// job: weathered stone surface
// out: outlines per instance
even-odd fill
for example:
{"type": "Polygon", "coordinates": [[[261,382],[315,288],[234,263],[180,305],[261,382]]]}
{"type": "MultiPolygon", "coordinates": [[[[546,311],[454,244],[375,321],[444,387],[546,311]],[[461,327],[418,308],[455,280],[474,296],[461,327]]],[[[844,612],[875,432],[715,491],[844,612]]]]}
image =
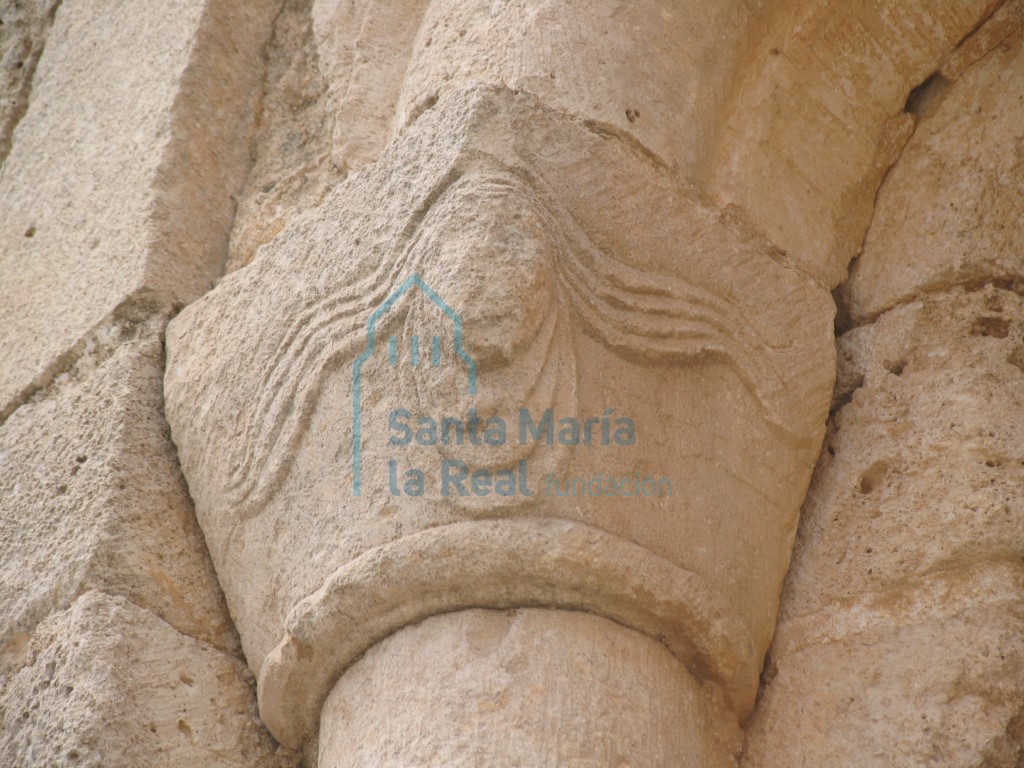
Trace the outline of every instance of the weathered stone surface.
{"type": "Polygon", "coordinates": [[[1006,288],[1020,275],[1022,180],[1020,176],[1021,44],[1006,31],[1018,22],[1019,4],[1010,3],[946,60],[942,71],[958,81],[934,80],[917,95],[913,108],[920,118],[916,131],[882,187],[864,249],[839,295],[847,322],[869,322],[840,338],[834,417],[806,504],[766,676],[768,685],[747,735],[744,768],[796,765],[1017,766],[1024,757],[1024,644],[1020,641],[1024,611],[1024,492],[1024,419],[1024,300],[1006,288]]]}
{"type": "Polygon", "coordinates": [[[61,370],[75,344],[125,302],[148,290],[164,306],[188,302],[207,288],[223,263],[233,209],[231,195],[242,185],[262,70],[258,59],[277,3],[272,0],[244,3],[233,0],[143,0],[127,3],[104,0],[97,2],[66,2],[60,6],[34,77],[31,105],[17,127],[0,183],[0,326],[5,331],[0,339],[0,419],[61,370]]]}
{"type": "Polygon", "coordinates": [[[747,3],[731,0],[710,5],[669,0],[543,0],[526,4],[489,2],[485,0],[417,0],[407,3],[316,1],[313,8],[320,60],[338,113],[333,137],[337,165],[354,169],[374,160],[388,143],[447,92],[479,84],[499,85],[532,93],[547,105],[596,122],[606,129],[622,131],[689,177],[707,147],[707,133],[733,75],[740,40],[746,31],[747,3]]]}
{"type": "Polygon", "coordinates": [[[771,655],[774,674],[748,736],[746,766],[807,765],[896,765],[1015,766],[1021,758],[1020,724],[1024,706],[1024,645],[1020,639],[1024,614],[1024,459],[1024,297],[990,286],[982,290],[933,294],[885,313],[874,323],[849,332],[840,339],[836,414],[805,507],[771,655]]]}
{"type": "Polygon", "coordinates": [[[985,22],[946,57],[937,73],[947,80],[958,80],[964,72],[1024,27],[1024,2],[1020,0],[1006,0],[985,22]]]}
{"type": "Polygon", "coordinates": [[[345,172],[357,169],[376,160],[392,138],[398,102],[429,0],[406,0],[403,4],[373,0],[312,0],[311,6],[316,48],[321,71],[326,82],[334,116],[331,154],[334,166],[345,172]]]}
{"type": "Polygon", "coordinates": [[[606,129],[622,131],[688,178],[708,148],[709,130],[734,71],[740,40],[746,29],[748,3],[726,0],[710,4],[664,0],[544,0],[527,4],[495,4],[485,0],[433,0],[425,13],[390,131],[394,135],[450,90],[482,82],[530,92],[550,107],[591,120],[606,129]]]}
{"type": "Polygon", "coordinates": [[[326,192],[345,176],[331,162],[331,136],[334,123],[339,119],[357,119],[359,113],[337,113],[331,108],[313,34],[310,7],[312,0],[287,0],[276,21],[267,64],[267,75],[261,107],[261,125],[255,148],[255,159],[240,198],[232,232],[226,271],[232,271],[250,264],[257,248],[273,239],[290,219],[320,204],[326,192]]]}
{"type": "Polygon", "coordinates": [[[1024,30],[1020,31],[950,85],[939,102],[921,123],[879,193],[877,209],[861,255],[855,262],[841,294],[853,321],[862,322],[919,294],[959,284],[978,284],[995,278],[1024,279],[1024,130],[1024,30]]]}
{"type": "Polygon", "coordinates": [[[290,762],[276,747],[256,718],[250,677],[241,662],[179,633],[145,610],[121,598],[88,590],[65,611],[53,615],[38,627],[30,643],[26,663],[0,687],[0,763],[21,768],[135,768],[146,765],[155,768],[215,768],[244,765],[248,768],[281,768],[290,762]]]}
{"type": "Polygon", "coordinates": [[[176,459],[162,411],[163,354],[159,334],[164,320],[145,316],[145,308],[136,308],[142,317],[127,315],[85,351],[76,369],[59,380],[45,399],[19,408],[0,429],[0,653],[10,664],[18,658],[33,627],[50,613],[64,609],[83,591],[94,587],[123,595],[157,614],[180,631],[235,653],[237,644],[176,459]]]}
{"type": "MultiPolygon", "coordinates": [[[[772,680],[749,730],[743,768],[776,768],[780,766],[853,766],[864,768],[951,766],[963,767],[1016,768],[1023,757],[1024,692],[1020,682],[1024,673],[1024,574],[1016,564],[1008,593],[990,596],[978,582],[964,582],[957,600],[945,589],[936,596],[935,611],[923,620],[907,615],[918,597],[910,591],[883,610],[892,623],[881,629],[874,627],[803,648],[786,649],[771,669],[772,680]]],[[[849,614],[837,618],[837,623],[852,624],[857,619],[849,614]]]]}
{"type": "Polygon", "coordinates": [[[719,712],[720,727],[734,727],[751,703],[761,658],[740,618],[701,577],[678,568],[640,547],[594,528],[564,521],[528,519],[509,521],[481,521],[441,526],[415,534],[371,551],[340,568],[316,592],[295,606],[288,616],[287,636],[264,661],[260,677],[260,708],[263,718],[284,743],[297,744],[314,733],[318,713],[338,677],[368,648],[404,626],[435,615],[474,607],[507,608],[535,605],[592,612],[661,642],[665,648],[723,701],[727,708],[719,712]],[[657,590],[655,599],[642,599],[657,590]]]}
{"type": "Polygon", "coordinates": [[[0,82],[0,167],[10,150],[11,134],[26,110],[34,71],[45,43],[46,35],[52,22],[53,14],[60,0],[1,0],[0,5],[0,82]]]}
{"type": "Polygon", "coordinates": [[[750,23],[749,41],[720,126],[700,177],[717,202],[737,205],[795,262],[832,288],[844,280],[848,261],[859,251],[870,221],[877,188],[912,130],[913,117],[901,113],[909,93],[933,72],[949,51],[995,9],[1002,0],[968,0],[957,2],[888,0],[879,3],[813,2],[766,3],[750,23]]]}
{"type": "Polygon", "coordinates": [[[64,1],[48,34],[51,0],[0,1],[0,161],[17,125],[0,192],[0,765],[275,765],[270,739],[253,724],[252,697],[162,420],[160,324],[208,288],[227,253],[229,277],[173,323],[167,405],[203,525],[259,684],[259,709],[282,742],[306,749],[307,765],[731,766],[746,722],[745,768],[1024,765],[1024,419],[1022,98],[1024,0],[723,0],[536,0],[525,4],[470,0],[64,1]],[[445,440],[423,423],[468,419],[470,410],[508,423],[506,440],[445,440]],[[777,599],[831,394],[833,411],[774,639],[777,599]],[[863,248],[839,300],[840,363],[834,391],[830,290],[863,248]],[[440,490],[446,463],[475,472],[465,496],[440,490]],[[552,412],[552,440],[520,437],[521,407],[532,420],[552,412]],[[752,715],[764,650],[772,642],[760,707],[752,715]],[[636,440],[607,440],[627,416],[636,440]],[[276,13],[273,46],[260,56],[276,13]]]}
{"type": "Polygon", "coordinates": [[[795,553],[790,584],[800,595],[790,603],[802,613],[863,592],[890,588],[902,579],[934,570],[949,561],[1005,550],[1024,552],[1024,520],[1017,514],[1024,504],[1024,467],[1020,455],[1024,437],[1024,373],[1017,361],[1022,353],[1024,302],[1017,293],[991,288],[971,293],[938,294],[890,311],[873,324],[847,333],[840,339],[840,382],[863,382],[834,419],[834,433],[818,470],[804,510],[803,533],[795,553]],[[901,534],[909,528],[916,533],[910,539],[901,534]]]}
{"type": "Polygon", "coordinates": [[[644,766],[648,768],[715,768],[733,765],[743,737],[736,724],[719,732],[721,702],[692,679],[686,669],[659,643],[607,620],[582,613],[532,609],[502,612],[476,610],[438,616],[401,630],[373,648],[343,676],[329,698],[322,713],[319,768],[437,766],[474,768],[478,766],[644,766]]]}
{"type": "Polygon", "coordinates": [[[435,606],[436,579],[449,578],[444,609],[537,605],[583,608],[624,622],[639,613],[678,621],[677,594],[703,618],[672,630],[668,646],[705,648],[703,674],[723,687],[740,718],[749,710],[795,528],[795,515],[818,447],[832,381],[831,299],[812,279],[776,261],[778,254],[629,141],[545,107],[527,94],[483,87],[446,94],[370,166],[330,193],[321,207],[295,220],[246,267],[174,319],[168,334],[167,412],[207,539],[251,665],[261,673],[262,710],[273,732],[290,745],[312,735],[316,720],[303,712],[338,670],[340,648],[361,642],[356,654],[435,606]],[[389,483],[389,411],[405,407],[418,414],[500,416],[510,424],[511,440],[498,447],[411,445],[399,456],[433,475],[423,497],[394,492],[389,483]],[[616,450],[519,441],[515,434],[524,408],[537,420],[545,409],[581,421],[614,412],[635,419],[636,440],[616,450]],[[502,471],[528,461],[531,496],[446,496],[437,475],[443,459],[462,461],[482,471],[502,471]],[[545,478],[591,478],[672,474],[678,490],[655,498],[565,497],[545,490],[545,478]],[[455,336],[478,367],[478,394],[467,395],[465,360],[449,344],[453,328],[430,295],[461,314],[455,336]],[[354,379],[358,357],[365,387],[360,437],[362,492],[356,492],[354,379]],[[527,517],[509,549],[490,554],[506,533],[482,522],[527,517]],[[551,541],[548,528],[565,524],[550,557],[565,560],[560,570],[529,550],[551,541]],[[380,305],[397,309],[381,321],[377,346],[368,347],[367,322],[380,305]],[[444,367],[425,364],[430,336],[446,339],[444,367]],[[632,614],[600,597],[650,593],[650,600],[631,598],[632,614]],[[301,706],[266,682],[271,679],[313,698],[301,706]],[[425,345],[420,368],[403,351],[417,333],[425,345]],[[637,583],[616,553],[624,547],[636,548],[637,583]],[[313,660],[318,681],[290,675],[302,659],[313,660]],[[494,571],[458,582],[473,562],[494,571]],[[588,552],[607,543],[608,560],[589,560],[588,552]],[[597,573],[619,573],[619,581],[598,586],[597,573]],[[355,594],[366,598],[358,615],[350,613],[355,594]],[[395,334],[394,362],[388,362],[388,334],[395,334]]]}

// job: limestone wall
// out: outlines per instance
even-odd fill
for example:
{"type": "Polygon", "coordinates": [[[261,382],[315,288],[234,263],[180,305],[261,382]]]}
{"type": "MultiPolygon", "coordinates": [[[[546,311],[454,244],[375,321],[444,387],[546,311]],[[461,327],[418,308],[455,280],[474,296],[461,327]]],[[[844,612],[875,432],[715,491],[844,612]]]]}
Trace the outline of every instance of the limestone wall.
{"type": "Polygon", "coordinates": [[[0,768],[75,766],[587,766],[785,768],[800,766],[1015,766],[1024,764],[1024,8],[1020,0],[815,1],[565,0],[0,0],[0,768]],[[396,446],[390,414],[458,415],[493,415],[566,418],[595,439],[396,446]],[[592,477],[664,477],[672,494],[592,497],[581,490],[592,477]],[[433,465],[467,468],[467,495],[430,485],[419,496],[397,472],[433,465]],[[550,493],[551,483],[577,477],[581,496],[550,493]],[[441,343],[455,316],[454,358],[442,360],[441,343]],[[625,416],[634,440],[611,438],[625,416]]]}

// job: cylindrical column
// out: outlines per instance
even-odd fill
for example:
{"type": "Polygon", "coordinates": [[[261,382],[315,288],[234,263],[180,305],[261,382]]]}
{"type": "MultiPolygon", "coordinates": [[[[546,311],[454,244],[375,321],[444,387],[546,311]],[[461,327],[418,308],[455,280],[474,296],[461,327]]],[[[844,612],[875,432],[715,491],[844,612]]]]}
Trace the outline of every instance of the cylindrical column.
{"type": "Polygon", "coordinates": [[[479,81],[532,92],[552,107],[627,133],[670,165],[678,166],[687,176],[700,159],[732,74],[739,38],[744,34],[748,11],[745,3],[732,0],[700,4],[663,0],[546,0],[528,3],[494,3],[487,0],[433,0],[426,11],[400,97],[392,133],[396,133],[447,92],[479,81]]]}
{"type": "Polygon", "coordinates": [[[325,703],[321,717],[319,768],[355,768],[359,766],[556,766],[644,766],[648,768],[706,768],[729,765],[742,736],[734,726],[725,744],[716,730],[720,705],[659,642],[608,620],[580,612],[526,609],[503,612],[474,610],[436,616],[403,629],[378,644],[344,674],[325,703]]]}

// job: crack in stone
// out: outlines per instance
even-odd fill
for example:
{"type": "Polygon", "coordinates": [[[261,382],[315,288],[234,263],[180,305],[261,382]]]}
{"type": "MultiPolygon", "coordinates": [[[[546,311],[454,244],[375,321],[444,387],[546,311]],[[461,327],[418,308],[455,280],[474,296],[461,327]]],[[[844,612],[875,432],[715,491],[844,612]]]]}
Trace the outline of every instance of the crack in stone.
{"type": "Polygon", "coordinates": [[[0,427],[23,405],[48,399],[66,376],[81,378],[97,368],[121,346],[149,334],[162,335],[164,325],[177,310],[162,303],[153,291],[142,288],[129,295],[72,346],[59,355],[27,386],[0,409],[0,427]]]}
{"type": "MultiPolygon", "coordinates": [[[[37,49],[29,51],[28,55],[18,65],[24,73],[12,101],[11,111],[0,125],[0,170],[12,148],[14,133],[18,125],[27,112],[36,70],[39,61],[44,52],[49,31],[63,0],[57,0],[46,15],[44,28],[40,30],[41,38],[37,49]]],[[[0,25],[4,24],[0,19],[0,25]]]]}

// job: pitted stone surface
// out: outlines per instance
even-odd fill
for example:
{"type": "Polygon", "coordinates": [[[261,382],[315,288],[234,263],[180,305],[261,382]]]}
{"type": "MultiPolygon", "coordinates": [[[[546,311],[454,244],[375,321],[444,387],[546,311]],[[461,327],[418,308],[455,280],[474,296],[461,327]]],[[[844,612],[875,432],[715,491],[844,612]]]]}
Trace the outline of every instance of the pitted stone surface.
{"type": "Polygon", "coordinates": [[[876,322],[848,332],[840,340],[836,413],[805,506],[772,650],[766,690],[747,737],[745,768],[793,765],[1017,766],[1022,755],[1020,723],[1024,717],[1024,571],[1020,565],[1024,547],[1024,297],[990,285],[982,290],[936,293],[884,313],[876,322]]]}
{"type": "Polygon", "coordinates": [[[233,207],[230,196],[241,186],[246,168],[261,75],[259,55],[277,4],[271,0],[257,2],[149,0],[127,3],[101,0],[61,4],[33,79],[31,104],[15,131],[12,150],[0,176],[0,327],[0,420],[66,367],[78,343],[125,303],[147,293],[167,308],[192,300],[209,287],[224,260],[233,207]]]}
{"type": "Polygon", "coordinates": [[[160,616],[179,631],[237,654],[237,641],[200,532],[161,412],[163,355],[160,338],[162,319],[126,319],[105,341],[113,350],[98,346],[80,359],[78,368],[58,381],[50,397],[21,407],[0,428],[0,596],[0,656],[15,656],[36,624],[51,613],[66,608],[86,589],[95,588],[123,595],[160,616]]]}
{"type": "Polygon", "coordinates": [[[182,768],[225,768],[242,764],[251,768],[294,768],[294,760],[279,750],[257,720],[249,675],[241,662],[178,632],[151,614],[124,599],[88,590],[65,611],[56,613],[38,627],[28,646],[26,663],[0,685],[0,763],[21,768],[182,768]]]}
{"type": "Polygon", "coordinates": [[[719,129],[714,149],[707,154],[703,178],[711,195],[722,204],[734,204],[795,262],[832,289],[845,280],[848,261],[857,254],[870,224],[877,188],[913,130],[914,118],[902,111],[912,90],[932,74],[949,51],[1000,5],[1002,0],[968,0],[953,3],[888,1],[869,3],[791,1],[764,4],[751,21],[748,45],[719,129]]]}
{"type": "Polygon", "coordinates": [[[996,279],[1008,282],[1024,279],[1024,39],[1023,28],[945,89],[939,102],[922,121],[880,191],[875,216],[861,255],[855,262],[848,282],[841,291],[853,322],[863,322],[920,294],[960,285],[975,285],[996,279]]]}
{"type": "Polygon", "coordinates": [[[0,34],[0,168],[10,150],[12,132],[27,108],[34,72],[55,12],[60,0],[1,0],[0,5],[0,23],[2,27],[0,34]]]}

